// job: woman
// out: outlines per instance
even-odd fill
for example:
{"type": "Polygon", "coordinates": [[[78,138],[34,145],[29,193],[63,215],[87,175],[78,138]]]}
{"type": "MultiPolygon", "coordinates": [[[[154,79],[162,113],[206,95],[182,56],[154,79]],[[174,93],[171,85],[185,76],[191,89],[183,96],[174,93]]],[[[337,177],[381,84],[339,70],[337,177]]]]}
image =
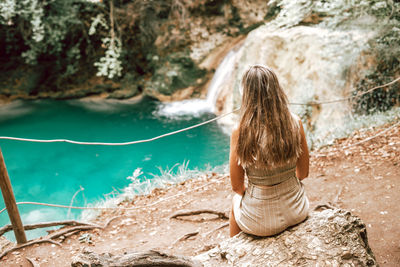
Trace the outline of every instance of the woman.
{"type": "Polygon", "coordinates": [[[230,175],[232,188],[235,193],[230,218],[230,237],[234,236],[241,231],[258,236],[267,236],[274,235],[283,231],[290,226],[297,224],[304,220],[308,214],[309,202],[304,193],[303,185],[300,181],[308,176],[309,168],[309,154],[303,127],[300,119],[289,111],[287,97],[280,86],[276,74],[269,68],[262,65],[256,65],[249,68],[243,76],[242,81],[243,93],[239,126],[232,132],[230,152],[230,175]],[[245,175],[248,179],[248,188],[244,185],[245,175]]]}

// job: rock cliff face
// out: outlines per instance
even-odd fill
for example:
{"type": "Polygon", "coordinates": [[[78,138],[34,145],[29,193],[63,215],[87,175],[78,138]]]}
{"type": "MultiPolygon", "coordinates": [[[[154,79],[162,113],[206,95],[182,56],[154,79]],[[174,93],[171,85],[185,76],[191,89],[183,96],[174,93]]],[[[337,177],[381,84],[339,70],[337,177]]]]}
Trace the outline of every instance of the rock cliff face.
{"type": "MultiPolygon", "coordinates": [[[[218,103],[222,105],[217,109],[226,112],[234,109],[240,105],[240,98],[239,87],[242,74],[252,64],[264,64],[271,67],[277,72],[281,85],[286,92],[291,102],[306,103],[313,101],[330,100],[346,97],[353,89],[353,85],[359,80],[358,73],[354,70],[363,60],[360,56],[368,46],[367,41],[374,34],[370,32],[365,33],[357,30],[348,31],[334,30],[305,26],[301,26],[290,28],[281,28],[272,30],[267,24],[251,32],[238,52],[237,65],[230,86],[225,87],[222,93],[227,99],[218,103]]],[[[308,121],[308,127],[314,129],[314,133],[320,136],[324,135],[323,131],[329,130],[329,124],[343,125],[344,119],[343,114],[352,109],[345,101],[334,105],[323,105],[312,108],[299,106],[294,106],[293,110],[308,121]]]]}
{"type": "MultiPolygon", "coordinates": [[[[251,64],[264,64],[273,68],[277,73],[282,86],[288,95],[290,102],[299,103],[306,103],[344,98],[361,89],[359,85],[371,72],[384,77],[388,68],[392,79],[399,71],[399,67],[389,62],[385,70],[380,70],[378,66],[386,61],[378,56],[383,50],[377,49],[376,41],[383,36],[399,35],[397,30],[400,25],[400,21],[389,16],[391,7],[395,10],[395,6],[390,7],[385,1],[355,1],[351,4],[343,1],[288,1],[269,1],[267,15],[271,17],[268,22],[249,33],[241,46],[238,50],[232,77],[221,90],[216,110],[222,113],[231,111],[240,106],[241,97],[239,92],[240,80],[243,73],[251,64]]],[[[312,106],[292,105],[292,110],[303,118],[309,131],[313,131],[313,135],[319,137],[312,140],[318,143],[323,139],[329,139],[333,137],[333,125],[340,125],[345,128],[350,112],[354,108],[353,103],[345,101],[329,105],[318,105],[312,106]]],[[[364,83],[362,90],[372,88],[375,83],[364,83]]],[[[393,57],[398,59],[398,51],[393,57]]],[[[399,99],[398,93],[393,99],[399,99]]],[[[391,50],[388,45],[386,50],[391,50]]]]}

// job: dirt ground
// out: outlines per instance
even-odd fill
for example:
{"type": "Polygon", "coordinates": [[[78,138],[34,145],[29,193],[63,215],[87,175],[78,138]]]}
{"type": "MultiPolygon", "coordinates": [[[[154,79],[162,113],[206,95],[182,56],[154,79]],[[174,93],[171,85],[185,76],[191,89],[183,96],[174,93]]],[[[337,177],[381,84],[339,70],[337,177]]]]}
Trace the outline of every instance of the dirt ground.
{"type": "MultiPolygon", "coordinates": [[[[99,253],[108,252],[119,254],[128,251],[143,251],[151,249],[178,255],[195,255],[208,250],[228,237],[227,219],[221,217],[229,212],[232,193],[230,187],[229,176],[211,173],[168,188],[155,190],[149,195],[136,197],[131,203],[122,203],[120,207],[136,207],[137,210],[105,212],[93,223],[102,224],[114,217],[106,228],[80,232],[67,237],[55,239],[61,246],[48,243],[38,244],[9,253],[0,262],[0,266],[34,266],[26,259],[29,258],[37,266],[70,266],[71,259],[82,250],[91,250],[99,253]],[[184,210],[199,210],[207,209],[224,213],[220,216],[208,214],[196,215],[174,219],[169,218],[175,213],[184,210]]],[[[400,148],[400,126],[398,123],[356,132],[350,138],[338,140],[334,145],[312,152],[310,176],[303,181],[312,207],[324,203],[346,209],[360,217],[367,226],[369,243],[379,264],[383,266],[400,266],[400,260],[400,148]],[[378,137],[369,140],[367,139],[380,133],[378,137]],[[389,127],[393,127],[384,133],[389,127]]]]}

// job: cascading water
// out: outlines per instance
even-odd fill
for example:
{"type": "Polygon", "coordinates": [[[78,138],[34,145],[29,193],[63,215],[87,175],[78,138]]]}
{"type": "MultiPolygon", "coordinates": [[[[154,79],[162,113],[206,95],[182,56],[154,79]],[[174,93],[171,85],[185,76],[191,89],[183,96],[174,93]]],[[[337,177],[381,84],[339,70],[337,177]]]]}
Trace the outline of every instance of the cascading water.
{"type": "Polygon", "coordinates": [[[183,116],[193,116],[197,117],[204,113],[208,112],[215,113],[215,108],[216,102],[223,84],[228,78],[229,80],[233,71],[238,51],[234,49],[227,54],[221,63],[218,67],[208,88],[207,95],[206,99],[191,99],[180,101],[173,102],[169,103],[161,103],[158,108],[155,115],[160,115],[165,117],[169,117],[173,118],[183,116]]]}

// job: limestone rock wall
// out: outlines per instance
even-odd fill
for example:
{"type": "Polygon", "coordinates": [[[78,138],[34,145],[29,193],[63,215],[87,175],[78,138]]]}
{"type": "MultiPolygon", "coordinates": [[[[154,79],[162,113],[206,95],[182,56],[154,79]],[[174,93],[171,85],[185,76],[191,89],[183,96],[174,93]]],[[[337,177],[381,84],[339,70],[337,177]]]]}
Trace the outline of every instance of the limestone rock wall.
{"type": "MultiPolygon", "coordinates": [[[[381,36],[389,20],[389,16],[385,15],[389,8],[385,1],[373,4],[367,1],[359,0],[350,3],[337,0],[327,2],[306,0],[302,1],[268,1],[268,13],[271,17],[268,22],[252,31],[247,36],[239,50],[231,80],[222,88],[216,110],[221,114],[231,111],[240,106],[241,96],[239,92],[240,82],[243,73],[252,64],[263,64],[271,67],[276,71],[282,86],[288,95],[290,102],[301,103],[339,99],[347,97],[354,92],[360,80],[372,70],[377,64],[375,47],[372,47],[372,42],[381,36]]],[[[305,125],[309,143],[316,145],[325,144],[347,130],[349,120],[352,116],[352,102],[346,101],[328,105],[305,106],[297,105],[291,105],[292,111],[302,117],[305,125]]],[[[232,126],[238,118],[229,118],[224,123],[232,126]]]]}

